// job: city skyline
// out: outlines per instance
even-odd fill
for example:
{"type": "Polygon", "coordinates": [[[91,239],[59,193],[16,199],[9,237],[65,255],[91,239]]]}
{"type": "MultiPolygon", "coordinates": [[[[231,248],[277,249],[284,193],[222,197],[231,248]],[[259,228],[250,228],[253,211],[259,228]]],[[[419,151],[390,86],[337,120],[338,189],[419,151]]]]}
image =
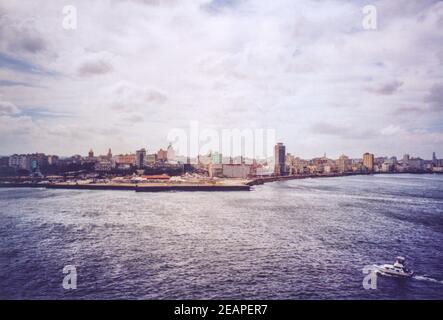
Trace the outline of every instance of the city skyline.
{"type": "Polygon", "coordinates": [[[121,154],[113,154],[110,147],[105,155],[95,153],[91,147],[86,156],[76,155],[69,157],[60,157],[56,155],[47,155],[43,153],[27,154],[16,154],[0,158],[0,174],[8,179],[12,179],[28,175],[30,179],[40,179],[46,176],[50,179],[66,179],[67,173],[79,176],[84,180],[88,175],[102,175],[115,178],[115,182],[120,183],[123,178],[130,182],[136,182],[141,180],[160,179],[168,180],[173,176],[178,176],[185,181],[189,178],[188,174],[197,174],[200,180],[219,178],[235,178],[240,179],[257,178],[254,183],[261,183],[260,177],[265,177],[273,179],[286,178],[300,178],[324,176],[335,176],[355,174],[392,173],[443,173],[443,159],[439,159],[434,151],[431,160],[424,159],[404,154],[402,158],[382,156],[376,156],[372,153],[366,152],[359,158],[351,158],[344,154],[337,159],[329,158],[325,154],[321,157],[317,157],[310,159],[304,159],[286,151],[285,143],[279,142],[274,145],[273,158],[260,159],[241,156],[224,155],[218,152],[212,152],[194,157],[185,156],[178,154],[171,144],[165,149],[150,152],[145,148],[137,149],[135,153],[121,154]]]}
{"type": "Polygon", "coordinates": [[[286,143],[282,142],[277,142],[274,147],[273,151],[273,155],[263,158],[248,157],[241,154],[226,154],[222,153],[217,150],[212,150],[209,152],[203,153],[199,153],[195,155],[189,155],[178,153],[173,148],[172,144],[158,148],[139,147],[135,150],[129,150],[125,152],[114,152],[111,147],[106,148],[106,152],[97,152],[95,148],[91,147],[83,150],[83,152],[69,155],[50,153],[42,151],[16,153],[4,154],[0,154],[0,157],[9,157],[15,155],[21,155],[44,154],[48,156],[57,156],[63,158],[68,158],[77,156],[86,157],[108,157],[132,155],[136,157],[141,152],[143,152],[144,157],[162,152],[167,153],[169,148],[172,148],[175,156],[183,158],[187,158],[196,159],[200,156],[210,156],[215,155],[224,159],[235,158],[233,159],[242,158],[252,160],[260,160],[265,161],[275,158],[275,153],[279,150],[278,146],[282,147],[282,153],[280,154],[288,155],[305,160],[309,160],[323,158],[337,160],[344,156],[348,157],[350,159],[359,159],[363,161],[365,160],[365,155],[369,155],[375,158],[384,158],[388,159],[392,158],[401,159],[407,156],[412,158],[430,161],[438,159],[439,152],[434,151],[427,157],[422,157],[418,155],[407,152],[400,155],[392,154],[378,154],[367,150],[361,154],[356,156],[352,156],[345,152],[341,153],[337,156],[333,156],[329,155],[325,152],[319,153],[315,156],[310,158],[301,156],[286,148],[286,143]]]}
{"type": "Polygon", "coordinates": [[[70,3],[76,10],[77,24],[75,29],[65,29],[63,5],[55,1],[38,2],[2,2],[0,29],[0,155],[42,150],[50,154],[68,155],[83,152],[85,140],[100,150],[134,150],[143,144],[159,149],[172,128],[184,128],[191,121],[198,121],[210,129],[239,128],[276,128],[278,141],[286,141],[288,149],[304,158],[310,158],[325,152],[334,157],[347,152],[352,158],[369,150],[376,154],[398,155],[409,153],[425,158],[443,145],[443,84],[440,73],[443,62],[443,36],[440,31],[443,3],[436,1],[374,1],[378,22],[376,30],[365,30],[362,25],[364,4],[360,2],[334,1],[317,2],[281,0],[277,5],[264,1],[225,1],[221,0],[175,1],[97,1],[93,3],[77,0],[70,3]]]}

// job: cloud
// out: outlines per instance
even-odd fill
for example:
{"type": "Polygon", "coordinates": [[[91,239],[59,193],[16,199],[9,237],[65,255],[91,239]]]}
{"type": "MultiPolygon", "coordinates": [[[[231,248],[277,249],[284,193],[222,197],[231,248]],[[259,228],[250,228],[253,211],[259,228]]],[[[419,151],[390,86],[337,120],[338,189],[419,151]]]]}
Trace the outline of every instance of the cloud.
{"type": "Polygon", "coordinates": [[[78,69],[78,75],[81,76],[88,76],[101,75],[112,72],[113,68],[111,64],[103,60],[99,60],[95,61],[89,61],[82,64],[78,69]]]}
{"type": "Polygon", "coordinates": [[[15,114],[2,122],[5,132],[14,131],[14,126],[31,128],[29,136],[23,135],[8,144],[3,135],[0,144],[0,153],[5,154],[30,146],[41,151],[67,155],[85,151],[84,141],[104,152],[112,144],[114,152],[135,150],[145,145],[151,150],[165,146],[167,133],[171,128],[188,126],[190,121],[198,120],[202,126],[222,128],[244,128],[251,127],[276,129],[278,138],[286,143],[288,151],[307,157],[326,151],[329,155],[343,152],[360,156],[363,149],[376,153],[391,152],[428,153],[433,147],[428,139],[439,141],[440,133],[416,135],[413,145],[401,137],[416,130],[443,131],[437,124],[443,122],[441,87],[441,75],[443,44],[442,23],[443,3],[433,1],[376,1],[379,25],[377,30],[366,31],[361,28],[363,3],[337,0],[318,1],[268,0],[183,0],[73,1],[79,13],[77,30],[62,29],[61,5],[50,1],[42,3],[24,0],[18,5],[11,1],[2,2],[2,18],[0,24],[0,79],[0,98],[20,106],[48,106],[44,113],[15,114]],[[69,114],[69,117],[53,117],[46,114],[69,114]],[[39,128],[44,128],[52,133],[46,136],[39,128]],[[400,127],[405,133],[393,134],[400,127]]]}
{"type": "Polygon", "coordinates": [[[111,110],[125,113],[130,112],[145,112],[149,111],[151,114],[160,110],[161,105],[167,101],[167,97],[165,93],[156,88],[138,85],[131,82],[124,81],[120,81],[102,89],[103,95],[107,96],[103,103],[106,108],[109,106],[111,110]]]}
{"type": "Polygon", "coordinates": [[[330,135],[343,136],[349,133],[350,132],[350,128],[339,126],[333,124],[322,122],[318,122],[320,123],[314,123],[311,127],[311,132],[316,134],[325,135],[330,135]]]}
{"type": "Polygon", "coordinates": [[[19,109],[13,104],[9,102],[5,101],[0,101],[0,116],[11,115],[17,114],[19,111],[19,109]]]}
{"type": "Polygon", "coordinates": [[[433,111],[443,111],[443,83],[438,83],[440,84],[434,84],[431,88],[429,92],[429,93],[425,99],[425,102],[429,103],[433,111]]]}
{"type": "Polygon", "coordinates": [[[21,54],[37,54],[48,50],[49,43],[36,28],[33,20],[29,19],[25,22],[18,19],[11,19],[8,15],[4,15],[0,21],[0,48],[10,53],[21,54]]]}
{"type": "Polygon", "coordinates": [[[394,80],[393,81],[381,84],[374,88],[371,88],[368,90],[381,95],[391,95],[397,91],[403,84],[403,82],[402,81],[394,80]]]}
{"type": "Polygon", "coordinates": [[[26,82],[20,81],[2,80],[0,80],[0,87],[4,87],[19,86],[34,86],[31,84],[26,82]]]}
{"type": "Polygon", "coordinates": [[[399,126],[395,125],[389,125],[381,130],[381,134],[386,136],[390,136],[395,135],[401,133],[403,133],[403,131],[399,126]]]}

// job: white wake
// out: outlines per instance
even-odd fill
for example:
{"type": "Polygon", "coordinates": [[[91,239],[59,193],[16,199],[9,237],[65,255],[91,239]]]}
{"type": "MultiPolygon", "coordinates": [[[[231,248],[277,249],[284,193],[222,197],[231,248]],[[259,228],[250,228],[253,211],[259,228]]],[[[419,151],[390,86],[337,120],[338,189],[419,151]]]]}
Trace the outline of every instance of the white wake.
{"type": "Polygon", "coordinates": [[[421,276],[417,275],[412,277],[414,278],[413,279],[422,281],[426,281],[436,283],[443,284],[443,280],[439,280],[431,278],[425,276],[421,276]]]}

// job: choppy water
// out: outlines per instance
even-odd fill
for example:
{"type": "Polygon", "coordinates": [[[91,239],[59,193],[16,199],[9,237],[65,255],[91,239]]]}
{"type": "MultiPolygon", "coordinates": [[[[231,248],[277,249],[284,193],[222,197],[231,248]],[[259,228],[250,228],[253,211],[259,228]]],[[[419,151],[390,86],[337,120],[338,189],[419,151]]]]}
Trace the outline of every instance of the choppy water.
{"type": "Polygon", "coordinates": [[[28,189],[0,189],[0,298],[13,299],[73,298],[78,299],[116,298],[145,299],[371,299],[443,299],[443,175],[378,175],[286,181],[257,186],[251,192],[139,193],[128,191],[95,191],[28,189]],[[417,272],[413,279],[378,278],[376,290],[365,290],[362,285],[364,265],[392,263],[396,255],[405,255],[410,268],[417,272]],[[65,290],[62,286],[64,265],[76,265],[78,276],[76,290],[65,290]]]}

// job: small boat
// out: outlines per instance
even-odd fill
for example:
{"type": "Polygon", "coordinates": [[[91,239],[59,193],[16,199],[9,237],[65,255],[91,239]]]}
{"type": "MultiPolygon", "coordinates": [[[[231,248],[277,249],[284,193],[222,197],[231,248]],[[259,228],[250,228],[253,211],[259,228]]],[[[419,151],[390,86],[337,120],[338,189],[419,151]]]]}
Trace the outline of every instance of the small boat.
{"type": "Polygon", "coordinates": [[[407,278],[411,277],[414,273],[413,271],[409,270],[405,267],[405,258],[400,256],[396,257],[396,261],[393,265],[389,264],[385,264],[377,267],[377,272],[383,275],[399,277],[407,278]]]}

